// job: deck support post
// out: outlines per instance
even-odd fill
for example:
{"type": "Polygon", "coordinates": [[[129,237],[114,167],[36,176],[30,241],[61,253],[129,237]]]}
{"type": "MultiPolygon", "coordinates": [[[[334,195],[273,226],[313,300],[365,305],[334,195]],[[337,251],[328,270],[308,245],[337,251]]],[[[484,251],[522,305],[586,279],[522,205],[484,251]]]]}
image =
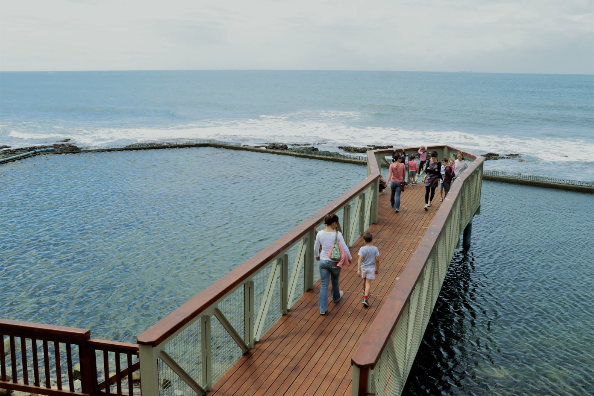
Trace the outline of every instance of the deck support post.
{"type": "Polygon", "coordinates": [[[254,283],[252,279],[244,283],[244,341],[250,349],[254,347],[254,283]]]}
{"type": "Polygon", "coordinates": [[[353,364],[353,375],[351,389],[352,389],[351,396],[367,396],[368,394],[369,368],[361,368],[353,364]]]}
{"type": "Polygon", "coordinates": [[[467,225],[464,230],[463,233],[463,250],[467,251],[470,247],[471,242],[472,224],[472,219],[467,225]]]}
{"type": "Polygon", "coordinates": [[[203,315],[201,318],[201,339],[202,361],[202,378],[204,385],[204,389],[207,391],[211,390],[212,384],[212,370],[211,347],[211,319],[209,315],[203,315]]]}
{"type": "Polygon", "coordinates": [[[315,233],[315,226],[308,233],[306,238],[306,250],[304,272],[304,292],[306,292],[313,289],[314,283],[314,266],[315,258],[314,245],[316,236],[315,233]]]}
{"type": "Polygon", "coordinates": [[[350,238],[351,230],[351,208],[350,204],[348,204],[344,206],[343,211],[343,230],[342,230],[344,241],[345,239],[345,244],[349,247],[351,247],[351,242],[350,238]]]}
{"type": "Polygon", "coordinates": [[[141,391],[144,396],[159,396],[158,371],[158,356],[159,350],[151,345],[139,344],[139,358],[140,364],[141,386],[141,391]]]}

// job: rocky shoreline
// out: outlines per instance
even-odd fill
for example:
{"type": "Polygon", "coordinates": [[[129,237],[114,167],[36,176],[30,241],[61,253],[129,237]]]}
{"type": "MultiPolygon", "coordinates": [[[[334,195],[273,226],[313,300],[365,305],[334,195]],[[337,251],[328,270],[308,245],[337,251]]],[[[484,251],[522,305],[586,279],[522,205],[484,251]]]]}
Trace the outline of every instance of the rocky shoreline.
{"type": "MultiPolygon", "coordinates": [[[[197,143],[169,143],[165,142],[161,143],[136,143],[118,148],[109,148],[93,150],[83,149],[69,142],[71,139],[65,139],[54,144],[11,149],[10,146],[0,146],[0,160],[42,150],[48,151],[38,152],[34,154],[66,154],[79,153],[87,151],[107,151],[130,150],[157,149],[198,146],[203,144],[197,143]]],[[[321,146],[321,143],[286,143],[272,142],[259,145],[248,145],[243,147],[263,149],[277,151],[285,151],[300,154],[329,157],[344,158],[344,154],[335,151],[321,150],[315,146],[321,146]]],[[[339,149],[347,153],[360,154],[365,154],[368,150],[389,149],[395,148],[394,146],[386,145],[368,145],[366,146],[338,146],[339,149]]],[[[524,162],[520,154],[508,154],[502,155],[490,152],[484,155],[485,160],[516,159],[520,162],[524,162]]]]}

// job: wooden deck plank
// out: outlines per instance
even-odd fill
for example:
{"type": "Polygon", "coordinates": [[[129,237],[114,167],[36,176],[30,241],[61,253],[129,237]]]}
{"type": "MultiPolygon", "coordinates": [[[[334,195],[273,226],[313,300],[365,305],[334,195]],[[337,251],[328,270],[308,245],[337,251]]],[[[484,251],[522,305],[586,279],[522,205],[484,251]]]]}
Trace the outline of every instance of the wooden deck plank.
{"type": "Polygon", "coordinates": [[[342,270],[340,283],[345,295],[339,304],[330,301],[327,315],[321,316],[318,311],[319,280],[312,291],[306,293],[293,305],[288,315],[284,316],[267,331],[253,349],[239,360],[213,387],[209,395],[215,395],[350,394],[351,376],[350,358],[358,346],[368,324],[372,321],[379,309],[384,298],[389,294],[427,229],[439,207],[439,190],[432,206],[427,212],[423,210],[424,186],[407,186],[401,197],[401,213],[395,213],[389,206],[389,190],[380,198],[379,221],[370,228],[381,257],[380,273],[372,286],[371,308],[362,307],[362,280],[356,276],[357,252],[364,242],[359,238],[350,250],[354,259],[352,265],[342,270]]]}

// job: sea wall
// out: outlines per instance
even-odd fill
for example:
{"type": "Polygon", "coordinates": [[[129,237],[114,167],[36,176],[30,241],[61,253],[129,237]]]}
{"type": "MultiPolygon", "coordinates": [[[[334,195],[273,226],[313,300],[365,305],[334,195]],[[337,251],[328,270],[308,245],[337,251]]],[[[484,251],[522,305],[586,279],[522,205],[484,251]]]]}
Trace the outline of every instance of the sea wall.
{"type": "MultiPolygon", "coordinates": [[[[264,145],[250,146],[212,140],[191,142],[162,142],[140,143],[124,146],[97,148],[80,148],[68,142],[63,142],[46,146],[40,146],[0,151],[0,164],[23,159],[36,155],[61,154],[126,151],[181,148],[208,147],[256,152],[322,160],[362,165],[367,165],[367,161],[362,157],[347,155],[335,152],[320,150],[312,145],[291,145],[292,147],[282,143],[271,143],[264,145]]],[[[532,186],[536,187],[557,189],[594,194],[594,182],[583,182],[574,180],[556,179],[536,176],[485,170],[482,179],[491,181],[532,186]]],[[[364,148],[357,150],[349,150],[353,152],[361,152],[364,148]]],[[[369,150],[379,148],[370,145],[369,150]]]]}

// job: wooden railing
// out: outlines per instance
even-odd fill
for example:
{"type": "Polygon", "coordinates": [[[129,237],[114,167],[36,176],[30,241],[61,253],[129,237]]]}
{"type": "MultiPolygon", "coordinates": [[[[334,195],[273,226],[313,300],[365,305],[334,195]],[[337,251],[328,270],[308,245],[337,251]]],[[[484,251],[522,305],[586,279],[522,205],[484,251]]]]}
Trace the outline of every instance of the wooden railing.
{"type": "Polygon", "coordinates": [[[134,390],[132,374],[139,369],[138,356],[138,345],[91,339],[89,330],[0,319],[0,389],[15,390],[43,395],[128,395],[141,394],[139,389],[134,390]],[[121,363],[123,357],[126,362],[125,369],[121,363]]]}
{"type": "MultiPolygon", "coordinates": [[[[474,159],[467,170],[457,177],[418,248],[400,276],[400,280],[391,292],[365,334],[358,348],[352,358],[353,375],[352,394],[361,396],[370,394],[387,395],[399,395],[402,391],[428,323],[453,254],[458,244],[461,233],[471,222],[474,215],[480,208],[483,166],[484,158],[464,153],[466,157],[474,159]]],[[[446,146],[442,152],[456,150],[446,146]]]]}

